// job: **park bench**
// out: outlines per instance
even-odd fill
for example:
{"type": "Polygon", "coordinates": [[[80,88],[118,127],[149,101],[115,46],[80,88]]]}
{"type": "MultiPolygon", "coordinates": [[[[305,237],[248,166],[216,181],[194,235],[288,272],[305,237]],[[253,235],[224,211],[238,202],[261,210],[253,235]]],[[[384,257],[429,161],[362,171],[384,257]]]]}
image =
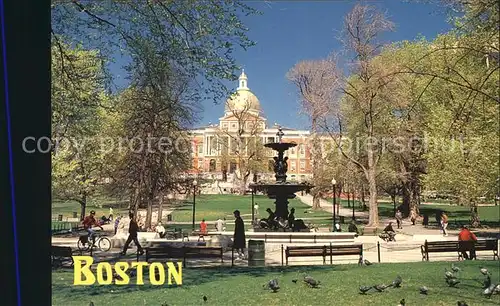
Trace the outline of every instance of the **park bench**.
{"type": "Polygon", "coordinates": [[[286,261],[286,265],[288,265],[288,257],[310,257],[319,256],[323,257],[323,264],[327,263],[326,262],[326,257],[329,256],[330,258],[330,264],[333,264],[333,256],[354,255],[359,255],[361,260],[363,257],[363,248],[362,244],[335,245],[330,244],[329,246],[325,245],[321,246],[287,246],[285,252],[286,261]]]}
{"type": "MultiPolygon", "coordinates": [[[[191,246],[187,247],[180,247],[162,246],[160,247],[151,247],[145,248],[146,261],[148,262],[152,259],[182,259],[184,268],[186,265],[186,259],[191,259],[220,258],[223,263],[223,251],[222,247],[191,246]]],[[[137,261],[139,261],[139,253],[137,256],[137,261]]]]}
{"type": "Polygon", "coordinates": [[[328,233],[317,233],[319,234],[311,233],[277,233],[279,232],[267,233],[255,232],[250,234],[249,234],[247,238],[256,239],[262,239],[266,242],[269,240],[288,240],[289,244],[295,241],[313,240],[315,244],[319,241],[327,239],[330,240],[335,240],[339,242],[348,243],[354,242],[355,233],[337,233],[329,237],[328,233]]]}
{"type": "Polygon", "coordinates": [[[60,246],[56,246],[52,245],[51,248],[51,254],[52,266],[55,267],[63,267],[66,263],[69,267],[73,266],[74,262],[72,256],[78,251],[73,251],[71,247],[60,246]]]}
{"type": "MultiPolygon", "coordinates": [[[[426,239],[424,245],[421,245],[422,261],[429,261],[429,253],[438,253],[453,252],[457,252],[458,260],[463,260],[460,250],[458,241],[436,241],[428,242],[426,239]]],[[[478,239],[475,245],[476,252],[481,251],[493,251],[493,259],[498,258],[498,240],[494,239],[478,239]]]]}

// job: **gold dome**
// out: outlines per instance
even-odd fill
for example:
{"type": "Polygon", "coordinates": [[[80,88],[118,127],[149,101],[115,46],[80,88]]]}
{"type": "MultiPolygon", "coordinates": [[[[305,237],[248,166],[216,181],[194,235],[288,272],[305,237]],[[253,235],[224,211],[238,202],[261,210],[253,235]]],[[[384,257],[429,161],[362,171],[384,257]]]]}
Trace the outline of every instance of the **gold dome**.
{"type": "Polygon", "coordinates": [[[260,112],[260,103],[258,99],[250,90],[247,86],[247,77],[243,70],[239,78],[239,86],[234,94],[226,101],[225,108],[225,112],[229,113],[233,111],[238,111],[247,110],[256,112],[260,112]]]}

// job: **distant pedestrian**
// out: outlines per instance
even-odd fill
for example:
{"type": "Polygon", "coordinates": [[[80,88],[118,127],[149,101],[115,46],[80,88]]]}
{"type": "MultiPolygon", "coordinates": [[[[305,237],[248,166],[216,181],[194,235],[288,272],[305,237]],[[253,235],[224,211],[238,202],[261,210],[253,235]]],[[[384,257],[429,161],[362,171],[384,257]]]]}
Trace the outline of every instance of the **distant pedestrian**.
{"type": "Polygon", "coordinates": [[[216,231],[221,232],[223,231],[224,223],[222,219],[221,218],[218,218],[217,222],[216,220],[215,228],[216,226],[216,231]]]}
{"type": "Polygon", "coordinates": [[[441,228],[444,236],[448,236],[446,229],[447,229],[448,223],[448,217],[445,213],[444,210],[441,214],[441,228]]]}
{"type": "Polygon", "coordinates": [[[397,228],[400,229],[402,228],[402,221],[403,215],[402,217],[402,212],[398,209],[396,212],[395,216],[397,223],[397,228]]]}
{"type": "Polygon", "coordinates": [[[410,220],[412,223],[412,225],[415,225],[417,219],[417,215],[415,211],[413,210],[411,210],[410,215],[410,220]]]}
{"type": "Polygon", "coordinates": [[[425,213],[423,217],[423,225],[426,229],[428,227],[429,221],[429,217],[427,213],[425,213]]]}
{"type": "Polygon", "coordinates": [[[114,225],[114,234],[116,235],[119,224],[122,217],[120,216],[122,215],[118,216],[115,220],[114,225]]]}
{"type": "Polygon", "coordinates": [[[254,208],[254,216],[255,220],[257,220],[259,215],[259,207],[258,203],[255,203],[254,208]]]}
{"type": "Polygon", "coordinates": [[[121,255],[125,256],[128,248],[132,240],[137,247],[137,251],[139,255],[143,255],[145,253],[144,252],[138,240],[138,234],[139,228],[138,224],[134,218],[134,214],[133,213],[129,213],[130,222],[129,227],[129,235],[126,241],[122,253],[121,251],[121,255]]]}
{"type": "Polygon", "coordinates": [[[244,250],[246,247],[246,241],[245,234],[244,223],[240,215],[240,211],[239,210],[235,210],[233,214],[234,214],[235,220],[235,227],[233,241],[233,249],[236,249],[239,257],[241,258],[245,258],[244,250]]]}
{"type": "Polygon", "coordinates": [[[200,241],[201,238],[204,242],[204,236],[208,235],[207,234],[207,225],[205,221],[205,219],[204,218],[200,224],[200,232],[198,241],[200,241]]]}
{"type": "Polygon", "coordinates": [[[107,219],[112,220],[114,215],[113,209],[111,206],[109,209],[109,218],[107,219]]]}

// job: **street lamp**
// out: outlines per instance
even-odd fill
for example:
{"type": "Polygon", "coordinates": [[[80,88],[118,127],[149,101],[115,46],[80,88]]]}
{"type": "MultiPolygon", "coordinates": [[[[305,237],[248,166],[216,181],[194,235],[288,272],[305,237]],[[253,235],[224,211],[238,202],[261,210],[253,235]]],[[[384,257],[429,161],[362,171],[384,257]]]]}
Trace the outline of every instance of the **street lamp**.
{"type": "Polygon", "coordinates": [[[335,215],[336,209],[335,211],[336,201],[336,181],[333,177],[331,181],[333,188],[333,230],[331,231],[335,232],[336,230],[335,224],[336,218],[336,213],[335,215]]]}
{"type": "Polygon", "coordinates": [[[355,201],[354,199],[355,197],[355,190],[352,194],[352,219],[354,222],[355,218],[355,203],[354,205],[355,201]]]}
{"type": "Polygon", "coordinates": [[[252,217],[252,224],[256,223],[255,222],[255,214],[254,199],[255,191],[255,187],[252,187],[252,190],[251,197],[252,195],[251,202],[252,207],[251,205],[252,217]]]}
{"type": "Polygon", "coordinates": [[[195,214],[196,196],[196,190],[197,182],[195,179],[192,183],[193,187],[193,207],[192,224],[192,229],[194,232],[195,228],[195,214]]]}

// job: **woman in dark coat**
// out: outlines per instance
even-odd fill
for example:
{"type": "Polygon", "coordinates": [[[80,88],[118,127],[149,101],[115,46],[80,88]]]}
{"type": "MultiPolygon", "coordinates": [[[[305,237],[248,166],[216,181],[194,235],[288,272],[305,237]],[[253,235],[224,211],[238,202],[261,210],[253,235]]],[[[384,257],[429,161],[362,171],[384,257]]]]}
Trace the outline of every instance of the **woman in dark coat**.
{"type": "Polygon", "coordinates": [[[244,252],[245,247],[246,249],[245,231],[244,227],[244,223],[240,215],[240,211],[235,209],[234,213],[235,219],[235,228],[233,240],[233,248],[237,250],[239,256],[244,258],[245,257],[244,252]]]}

